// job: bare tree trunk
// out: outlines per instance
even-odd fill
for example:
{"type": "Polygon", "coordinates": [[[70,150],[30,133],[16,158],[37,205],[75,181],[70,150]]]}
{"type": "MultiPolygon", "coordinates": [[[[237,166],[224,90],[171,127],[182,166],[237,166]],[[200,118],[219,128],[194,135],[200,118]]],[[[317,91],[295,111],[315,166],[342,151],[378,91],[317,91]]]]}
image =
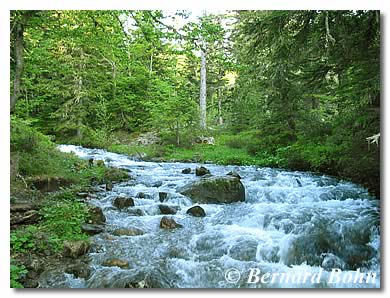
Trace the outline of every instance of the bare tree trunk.
{"type": "Polygon", "coordinates": [[[23,72],[24,64],[24,55],[23,57],[24,51],[24,27],[27,23],[30,18],[37,12],[35,11],[24,11],[20,21],[16,21],[14,29],[14,34],[15,38],[14,42],[15,64],[14,72],[13,89],[13,93],[10,98],[10,108],[12,112],[20,95],[21,91],[21,81],[23,72]]]}
{"type": "Polygon", "coordinates": [[[113,99],[115,99],[116,95],[116,87],[117,89],[116,80],[116,65],[114,61],[113,60],[112,67],[112,71],[113,85],[112,96],[113,94],[113,99]]]}
{"type": "Polygon", "coordinates": [[[223,125],[222,110],[222,95],[221,88],[219,88],[218,91],[218,123],[219,125],[223,125]]]}
{"type": "Polygon", "coordinates": [[[206,53],[204,49],[201,49],[201,60],[200,81],[200,103],[199,101],[200,109],[200,125],[201,129],[206,129],[206,53]]]}
{"type": "MultiPolygon", "coordinates": [[[[82,77],[80,76],[77,81],[77,94],[76,96],[78,100],[78,104],[81,108],[83,103],[83,102],[81,93],[83,84],[82,77]]],[[[82,138],[82,129],[81,131],[82,123],[82,118],[81,120],[82,115],[79,115],[77,119],[77,130],[76,135],[78,138],[82,138]]]]}
{"type": "Polygon", "coordinates": [[[83,107],[82,109],[83,103],[83,93],[82,95],[83,89],[83,71],[85,67],[84,62],[84,56],[83,49],[80,49],[80,60],[79,69],[80,73],[79,74],[76,78],[76,82],[75,95],[76,103],[78,104],[79,108],[79,113],[77,119],[77,128],[76,135],[78,138],[82,138],[82,125],[83,125],[82,121],[83,107]]]}
{"type": "Polygon", "coordinates": [[[176,120],[176,145],[179,146],[180,146],[180,133],[179,122],[180,121],[176,120]]]}
{"type": "Polygon", "coordinates": [[[18,98],[19,98],[21,90],[21,80],[24,64],[23,53],[24,49],[23,40],[23,26],[20,22],[16,24],[15,33],[15,71],[13,85],[13,93],[10,99],[10,106],[12,111],[14,107],[18,98]]]}

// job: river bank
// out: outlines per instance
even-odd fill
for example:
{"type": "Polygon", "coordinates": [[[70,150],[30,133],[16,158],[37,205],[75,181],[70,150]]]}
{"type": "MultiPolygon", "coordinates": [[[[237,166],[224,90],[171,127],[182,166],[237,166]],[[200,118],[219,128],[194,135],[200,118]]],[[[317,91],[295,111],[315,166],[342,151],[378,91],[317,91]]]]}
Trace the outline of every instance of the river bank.
{"type": "MultiPolygon", "coordinates": [[[[88,149],[72,146],[60,146],[61,150],[74,152],[83,159],[94,158],[104,159],[109,165],[130,170],[131,180],[115,185],[111,191],[102,190],[90,203],[102,209],[107,220],[104,231],[92,237],[90,275],[86,278],[77,278],[55,270],[47,273],[41,283],[42,287],[162,287],[166,288],[211,287],[269,287],[264,283],[247,285],[244,278],[232,284],[224,278],[224,273],[232,267],[242,272],[250,272],[250,268],[258,268],[263,272],[276,272],[294,274],[307,271],[315,274],[320,266],[324,272],[320,283],[295,285],[299,287],[378,287],[379,283],[369,284],[330,284],[326,282],[333,266],[351,274],[359,269],[372,271],[379,277],[379,203],[362,188],[350,183],[325,176],[317,176],[313,174],[247,166],[230,166],[206,165],[212,176],[220,177],[233,170],[240,175],[246,194],[245,202],[226,204],[216,204],[204,203],[198,204],[205,212],[205,217],[196,218],[186,213],[193,204],[192,200],[177,191],[184,185],[200,179],[193,172],[198,163],[162,163],[138,161],[125,156],[98,149],[88,149]],[[166,215],[166,210],[172,211],[169,216],[179,225],[172,230],[163,230],[160,222],[166,215]],[[118,205],[117,197],[131,200],[129,207],[118,205]],[[192,169],[192,174],[182,170],[192,169]]],[[[278,283],[270,287],[292,287],[278,283]]]]}

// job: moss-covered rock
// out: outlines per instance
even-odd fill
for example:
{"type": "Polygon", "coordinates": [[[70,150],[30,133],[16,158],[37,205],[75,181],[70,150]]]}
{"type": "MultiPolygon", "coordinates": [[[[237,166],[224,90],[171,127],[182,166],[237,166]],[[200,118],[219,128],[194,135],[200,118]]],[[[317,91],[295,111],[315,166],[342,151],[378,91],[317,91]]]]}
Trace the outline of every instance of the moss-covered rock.
{"type": "Polygon", "coordinates": [[[190,183],[178,189],[180,193],[191,198],[194,202],[201,203],[230,203],[234,202],[245,201],[245,190],[243,185],[240,180],[236,177],[232,176],[212,176],[210,177],[206,177],[196,181],[190,183]]]}

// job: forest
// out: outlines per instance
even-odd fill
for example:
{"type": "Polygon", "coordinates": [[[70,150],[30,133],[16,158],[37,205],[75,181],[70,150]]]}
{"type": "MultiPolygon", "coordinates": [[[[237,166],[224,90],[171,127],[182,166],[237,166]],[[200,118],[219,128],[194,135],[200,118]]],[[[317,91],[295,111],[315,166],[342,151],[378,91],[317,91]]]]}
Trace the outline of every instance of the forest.
{"type": "MultiPolygon", "coordinates": [[[[89,148],[101,149],[154,162],[182,162],[261,167],[324,174],[361,185],[379,200],[380,193],[380,40],[380,11],[310,11],[234,11],[206,12],[142,10],[126,11],[15,10],[10,13],[10,29],[11,201],[29,197],[37,198],[36,188],[43,178],[53,178],[76,182],[84,187],[93,179],[106,182],[110,179],[123,179],[123,173],[109,168],[92,167],[72,156],[66,156],[54,148],[60,144],[71,144],[89,148]]],[[[41,226],[45,233],[53,233],[49,243],[54,251],[71,235],[83,236],[80,230],[59,231],[54,222],[64,215],[49,207],[43,208],[45,221],[41,226]]],[[[26,253],[30,248],[39,251],[38,242],[30,240],[40,227],[11,234],[11,249],[18,254],[26,253]]],[[[19,278],[24,272],[24,266],[15,265],[10,269],[15,271],[14,286],[21,286],[19,278]]],[[[61,208],[83,213],[83,205],[62,203],[61,208]]],[[[85,217],[69,217],[79,224],[85,217]]],[[[61,196],[70,195],[66,190],[61,196]]]]}

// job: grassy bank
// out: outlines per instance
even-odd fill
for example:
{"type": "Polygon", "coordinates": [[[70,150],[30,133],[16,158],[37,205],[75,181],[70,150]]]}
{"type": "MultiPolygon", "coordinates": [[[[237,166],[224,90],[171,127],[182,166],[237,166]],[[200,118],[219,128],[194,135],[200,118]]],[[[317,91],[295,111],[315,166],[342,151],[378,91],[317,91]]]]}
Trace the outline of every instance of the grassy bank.
{"type": "Polygon", "coordinates": [[[358,139],[353,146],[345,140],[336,143],[335,140],[324,140],[308,141],[304,139],[299,139],[290,144],[280,145],[280,141],[272,136],[259,136],[259,132],[253,131],[239,134],[224,133],[214,134],[215,140],[215,145],[199,144],[186,144],[186,146],[177,146],[170,144],[144,146],[125,144],[108,144],[103,147],[110,151],[140,157],[147,160],[174,161],[209,163],[214,163],[224,165],[253,165],[263,167],[270,167],[281,168],[290,170],[311,171],[336,176],[362,185],[370,190],[375,196],[380,197],[379,148],[375,145],[368,145],[364,138],[358,139]]]}
{"type": "Polygon", "coordinates": [[[47,137],[38,132],[27,123],[16,119],[12,119],[11,126],[11,207],[23,204],[37,206],[37,217],[31,222],[12,224],[10,238],[11,260],[11,287],[23,287],[23,283],[29,279],[31,260],[35,258],[40,260],[61,258],[64,240],[88,240],[88,236],[81,231],[81,223],[88,221],[88,206],[75,195],[79,192],[88,190],[93,182],[95,184],[121,180],[128,177],[127,173],[118,169],[108,168],[103,165],[93,165],[72,155],[58,151],[55,144],[47,137]],[[55,181],[54,186],[50,185],[50,181],[55,181]]]}

